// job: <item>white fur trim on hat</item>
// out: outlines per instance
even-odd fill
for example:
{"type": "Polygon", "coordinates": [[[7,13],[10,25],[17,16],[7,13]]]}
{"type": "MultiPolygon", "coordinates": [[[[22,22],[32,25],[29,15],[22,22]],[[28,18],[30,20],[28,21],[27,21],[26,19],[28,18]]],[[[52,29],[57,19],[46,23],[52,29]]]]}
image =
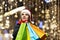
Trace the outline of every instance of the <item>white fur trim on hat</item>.
{"type": "Polygon", "coordinates": [[[25,9],[21,11],[21,15],[23,13],[25,13],[31,16],[31,12],[27,9],[25,9]]]}

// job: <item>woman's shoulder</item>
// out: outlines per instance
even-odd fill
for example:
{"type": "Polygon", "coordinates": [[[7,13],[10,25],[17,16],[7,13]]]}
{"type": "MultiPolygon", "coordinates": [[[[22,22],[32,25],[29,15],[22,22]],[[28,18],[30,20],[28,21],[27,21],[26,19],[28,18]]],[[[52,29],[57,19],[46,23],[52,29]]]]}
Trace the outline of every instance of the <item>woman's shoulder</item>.
{"type": "Polygon", "coordinates": [[[20,26],[20,24],[15,24],[14,28],[19,28],[20,26]]]}

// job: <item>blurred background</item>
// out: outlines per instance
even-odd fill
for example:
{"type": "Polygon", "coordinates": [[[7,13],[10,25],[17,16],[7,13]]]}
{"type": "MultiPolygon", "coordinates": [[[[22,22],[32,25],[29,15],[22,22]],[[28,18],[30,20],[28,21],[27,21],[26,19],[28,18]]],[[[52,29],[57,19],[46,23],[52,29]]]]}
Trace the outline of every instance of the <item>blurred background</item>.
{"type": "Polygon", "coordinates": [[[39,27],[41,29],[47,33],[48,33],[48,38],[47,36],[46,40],[60,40],[60,17],[59,19],[60,15],[60,0],[0,0],[0,40],[12,40],[13,37],[12,34],[14,30],[13,30],[15,23],[16,25],[19,19],[19,15],[20,16],[18,13],[20,12],[18,12],[12,15],[4,17],[4,15],[5,13],[10,11],[18,7],[23,6],[23,5],[28,7],[29,10],[31,10],[32,16],[32,21],[31,22],[35,25],[39,27]]]}

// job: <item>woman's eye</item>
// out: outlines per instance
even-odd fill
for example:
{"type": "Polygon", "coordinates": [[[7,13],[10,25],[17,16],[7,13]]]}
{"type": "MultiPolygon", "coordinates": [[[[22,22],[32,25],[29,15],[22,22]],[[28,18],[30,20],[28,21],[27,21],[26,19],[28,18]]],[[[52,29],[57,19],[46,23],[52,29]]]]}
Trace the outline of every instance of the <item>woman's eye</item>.
{"type": "Polygon", "coordinates": [[[21,14],[24,15],[29,15],[27,14],[21,14]]]}
{"type": "Polygon", "coordinates": [[[22,15],[24,15],[23,13],[22,15]]]}
{"type": "Polygon", "coordinates": [[[27,13],[26,15],[28,15],[27,13]]]}

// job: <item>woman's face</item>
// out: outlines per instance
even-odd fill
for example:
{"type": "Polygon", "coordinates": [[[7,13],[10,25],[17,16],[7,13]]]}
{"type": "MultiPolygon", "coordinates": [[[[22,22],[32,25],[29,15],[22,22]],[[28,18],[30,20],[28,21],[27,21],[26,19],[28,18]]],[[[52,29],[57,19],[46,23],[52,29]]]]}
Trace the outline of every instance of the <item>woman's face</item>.
{"type": "Polygon", "coordinates": [[[23,12],[21,15],[21,18],[23,21],[28,20],[29,16],[27,13],[23,12]]]}

